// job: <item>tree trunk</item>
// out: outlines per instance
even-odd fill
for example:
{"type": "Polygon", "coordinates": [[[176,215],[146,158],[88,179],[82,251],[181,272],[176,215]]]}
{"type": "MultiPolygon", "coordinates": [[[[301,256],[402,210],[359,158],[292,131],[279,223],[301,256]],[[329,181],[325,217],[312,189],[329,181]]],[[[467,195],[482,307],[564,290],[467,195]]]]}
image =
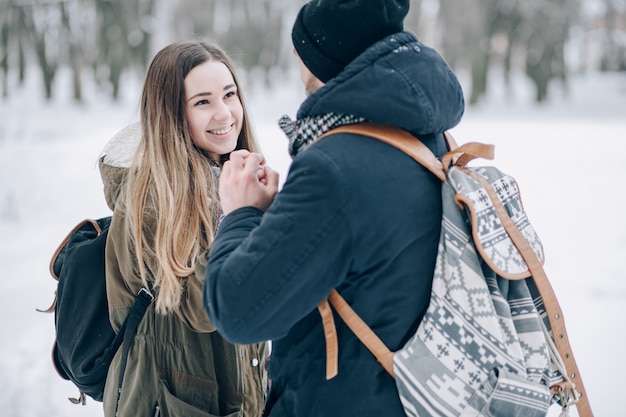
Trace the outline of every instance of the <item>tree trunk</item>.
{"type": "Polygon", "coordinates": [[[25,29],[30,33],[33,44],[35,48],[35,52],[39,65],[44,83],[45,97],[48,100],[52,98],[52,86],[57,68],[57,63],[48,59],[46,47],[47,43],[45,30],[37,28],[32,15],[33,11],[31,7],[28,13],[24,7],[19,7],[20,19],[25,29]]]}
{"type": "Polygon", "coordinates": [[[9,45],[8,41],[9,29],[9,21],[0,21],[0,68],[1,72],[0,77],[0,89],[2,97],[4,98],[8,97],[8,72],[9,68],[8,49],[9,45]]]}
{"type": "MultiPolygon", "coordinates": [[[[60,3],[62,23],[65,29],[67,38],[69,59],[69,63],[72,73],[73,97],[77,102],[82,102],[83,99],[82,92],[81,73],[82,69],[82,58],[80,40],[83,35],[82,30],[77,33],[72,30],[70,20],[70,16],[65,3],[60,3]]],[[[78,25],[81,29],[82,29],[82,25],[78,25]]]]}

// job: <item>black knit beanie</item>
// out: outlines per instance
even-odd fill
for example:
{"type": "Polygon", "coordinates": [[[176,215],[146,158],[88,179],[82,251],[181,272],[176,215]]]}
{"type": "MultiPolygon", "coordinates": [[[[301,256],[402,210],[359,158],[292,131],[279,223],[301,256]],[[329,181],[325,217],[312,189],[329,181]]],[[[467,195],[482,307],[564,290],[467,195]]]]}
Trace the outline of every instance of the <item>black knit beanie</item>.
{"type": "Polygon", "coordinates": [[[392,34],[403,30],[403,21],[409,9],[409,0],[312,0],[305,4],[298,13],[292,32],[292,38],[295,49],[305,65],[318,79],[325,83],[337,75],[354,59],[372,44],[392,34]]]}

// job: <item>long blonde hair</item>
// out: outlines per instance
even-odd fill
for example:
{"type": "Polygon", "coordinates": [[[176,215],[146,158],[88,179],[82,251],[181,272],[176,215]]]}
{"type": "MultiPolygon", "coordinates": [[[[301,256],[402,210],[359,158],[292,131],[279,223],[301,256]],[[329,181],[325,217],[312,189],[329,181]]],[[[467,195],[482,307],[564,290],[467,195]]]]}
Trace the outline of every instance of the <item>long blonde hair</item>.
{"type": "Polygon", "coordinates": [[[258,151],[233,63],[221,48],[211,43],[198,41],[180,41],[167,46],[157,53],[147,71],[140,104],[142,138],[127,178],[126,195],[128,235],[137,257],[138,268],[143,284],[147,285],[149,273],[157,290],[156,311],[165,314],[175,311],[180,304],[185,278],[193,274],[197,258],[212,244],[219,215],[217,180],[213,167],[219,167],[227,155],[219,161],[215,161],[193,144],[185,116],[184,93],[184,79],[193,68],[207,61],[214,60],[225,64],[233,76],[243,108],[243,124],[236,148],[258,151]]]}

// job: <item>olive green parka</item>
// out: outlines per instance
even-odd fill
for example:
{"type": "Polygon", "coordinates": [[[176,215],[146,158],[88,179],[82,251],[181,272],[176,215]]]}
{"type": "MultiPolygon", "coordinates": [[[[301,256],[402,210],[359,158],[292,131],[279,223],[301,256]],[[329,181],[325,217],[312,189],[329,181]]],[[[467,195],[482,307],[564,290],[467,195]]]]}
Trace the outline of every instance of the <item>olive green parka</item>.
{"type": "MultiPolygon", "coordinates": [[[[206,417],[213,416],[260,417],[265,397],[266,376],[265,365],[269,352],[267,343],[243,346],[230,343],[217,332],[203,309],[203,284],[207,253],[196,261],[196,272],[185,279],[180,308],[174,313],[166,315],[157,314],[152,302],[140,324],[131,346],[119,400],[118,417],[158,416],[163,417],[206,417]]],[[[106,281],[110,320],[114,329],[118,331],[128,313],[136,295],[142,286],[134,249],[128,240],[124,204],[118,200],[124,181],[124,176],[130,164],[141,134],[139,124],[133,124],[124,129],[113,138],[101,156],[99,165],[107,204],[114,211],[106,246],[106,281]]],[[[118,398],[118,381],[122,349],[119,349],[109,369],[103,400],[105,417],[114,417],[118,398]]],[[[147,258],[148,269],[154,260],[147,258]]],[[[158,297],[158,288],[154,296],[158,297]]]]}

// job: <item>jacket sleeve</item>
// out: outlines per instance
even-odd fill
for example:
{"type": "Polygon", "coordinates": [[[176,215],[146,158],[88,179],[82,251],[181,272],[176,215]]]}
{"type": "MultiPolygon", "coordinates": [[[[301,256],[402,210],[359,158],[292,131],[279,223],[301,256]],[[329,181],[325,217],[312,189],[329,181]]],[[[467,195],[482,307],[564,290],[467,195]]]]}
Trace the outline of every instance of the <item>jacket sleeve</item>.
{"type": "Polygon", "coordinates": [[[348,214],[350,210],[350,192],[340,171],[332,159],[313,146],[293,161],[285,185],[265,214],[253,207],[244,207],[234,211],[224,218],[212,247],[206,273],[204,292],[205,309],[218,330],[229,340],[236,343],[254,343],[283,337],[293,325],[313,310],[346,275],[349,265],[352,237],[348,214]]]}

